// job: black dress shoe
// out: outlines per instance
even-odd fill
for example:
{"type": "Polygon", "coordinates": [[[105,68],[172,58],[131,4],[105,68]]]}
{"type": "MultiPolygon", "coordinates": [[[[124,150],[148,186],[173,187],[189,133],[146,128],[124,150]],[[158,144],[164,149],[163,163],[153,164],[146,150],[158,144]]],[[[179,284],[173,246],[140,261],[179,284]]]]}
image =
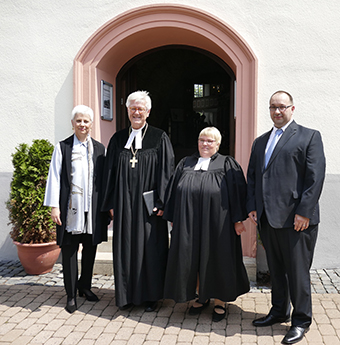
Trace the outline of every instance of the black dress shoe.
{"type": "Polygon", "coordinates": [[[308,332],[309,328],[309,327],[306,328],[298,326],[291,326],[289,330],[285,336],[282,341],[282,344],[294,344],[302,340],[304,336],[304,334],[308,332]]]}
{"type": "Polygon", "coordinates": [[[281,318],[282,317],[276,317],[270,314],[267,315],[267,316],[256,319],[252,321],[253,326],[257,327],[261,327],[270,326],[277,323],[283,323],[289,321],[290,319],[289,317],[285,317],[281,318]]]}
{"type": "Polygon", "coordinates": [[[86,299],[86,300],[90,301],[95,302],[99,301],[99,299],[90,289],[78,288],[80,298],[81,296],[82,298],[84,294],[86,299]]]}
{"type": "MultiPolygon", "coordinates": [[[[210,303],[210,299],[207,300],[207,301],[202,304],[202,306],[197,307],[191,306],[189,310],[189,314],[192,315],[197,315],[201,313],[203,309],[205,309],[210,303]]],[[[197,301],[199,300],[197,300],[195,301],[198,303],[201,303],[197,301]]]]}
{"type": "Polygon", "coordinates": [[[150,302],[146,302],[145,308],[145,312],[152,312],[157,308],[158,304],[158,302],[156,301],[148,301],[150,302]]]}
{"type": "Polygon", "coordinates": [[[119,311],[120,310],[122,311],[127,310],[133,307],[133,303],[129,303],[123,306],[119,307],[119,311]]]}
{"type": "Polygon", "coordinates": [[[77,309],[76,301],[75,298],[69,298],[68,296],[67,300],[67,304],[65,308],[67,312],[71,313],[71,314],[75,312],[77,309]]]}
{"type": "Polygon", "coordinates": [[[213,322],[218,322],[225,318],[226,312],[226,308],[224,306],[220,305],[215,305],[214,308],[212,319],[213,322]],[[223,313],[218,313],[214,310],[216,309],[222,309],[223,311],[223,313]]]}

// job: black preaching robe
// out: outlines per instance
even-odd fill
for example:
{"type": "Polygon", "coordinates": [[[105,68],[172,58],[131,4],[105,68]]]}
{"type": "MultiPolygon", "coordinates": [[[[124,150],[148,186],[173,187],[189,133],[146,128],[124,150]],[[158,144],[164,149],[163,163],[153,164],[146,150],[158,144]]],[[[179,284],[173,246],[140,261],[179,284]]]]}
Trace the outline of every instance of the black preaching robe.
{"type": "Polygon", "coordinates": [[[129,128],[116,132],[110,140],[107,151],[105,166],[104,180],[106,185],[104,189],[105,193],[102,210],[107,211],[113,208],[113,264],[114,268],[116,304],[120,307],[130,303],[138,305],[146,301],[156,301],[163,298],[164,281],[168,249],[168,233],[166,221],[155,215],[149,216],[143,197],[143,192],[154,190],[158,192],[159,199],[156,205],[162,209],[165,191],[168,182],[174,169],[174,155],[171,143],[165,132],[149,125],[142,142],[142,148],[137,151],[136,157],[138,161],[133,169],[130,161],[133,156],[131,150],[124,148],[129,136],[129,128]]]}
{"type": "Polygon", "coordinates": [[[200,156],[196,155],[184,158],[178,165],[167,190],[166,204],[163,218],[173,222],[173,227],[166,274],[164,298],[172,299],[178,302],[184,302],[195,298],[196,292],[197,276],[199,276],[199,300],[202,304],[209,298],[217,298],[223,301],[233,301],[240,295],[249,291],[249,283],[243,260],[240,236],[235,233],[234,223],[245,220],[247,216],[245,208],[246,194],[246,184],[242,169],[232,157],[216,153],[212,157],[207,171],[193,170],[200,156]]]}

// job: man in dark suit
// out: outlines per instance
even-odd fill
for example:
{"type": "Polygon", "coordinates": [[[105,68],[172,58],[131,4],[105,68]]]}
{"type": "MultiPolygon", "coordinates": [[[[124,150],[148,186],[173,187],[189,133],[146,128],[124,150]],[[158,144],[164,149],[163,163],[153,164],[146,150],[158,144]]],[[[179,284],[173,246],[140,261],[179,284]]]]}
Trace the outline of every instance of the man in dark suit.
{"type": "Polygon", "coordinates": [[[308,330],[312,320],[312,310],[310,276],[309,271],[311,266],[318,232],[319,214],[319,206],[318,202],[322,189],[325,173],[325,160],[320,132],[299,125],[292,119],[295,108],[292,96],[284,91],[278,91],[271,96],[269,109],[274,126],[272,130],[257,138],[253,144],[247,174],[248,185],[247,208],[248,214],[252,222],[257,225],[266,253],[272,284],[272,307],[268,315],[253,321],[253,325],[257,327],[269,326],[274,324],[288,321],[290,317],[290,301],[292,304],[291,327],[282,341],[283,344],[293,344],[301,340],[308,330]]]}

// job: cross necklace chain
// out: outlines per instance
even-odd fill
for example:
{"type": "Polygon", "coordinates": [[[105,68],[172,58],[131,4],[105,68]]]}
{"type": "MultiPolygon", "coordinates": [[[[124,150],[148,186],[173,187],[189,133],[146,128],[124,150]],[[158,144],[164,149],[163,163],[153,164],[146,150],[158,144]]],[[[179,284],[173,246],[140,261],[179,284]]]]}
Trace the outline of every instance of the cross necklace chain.
{"type": "MultiPolygon", "coordinates": [[[[135,164],[138,163],[138,159],[137,161],[136,156],[138,149],[137,149],[134,151],[132,147],[133,146],[132,143],[130,148],[133,156],[133,157],[134,158],[130,159],[131,167],[134,168],[135,168],[135,164]]],[[[144,133],[143,132],[142,140],[144,139],[146,132],[148,128],[148,123],[146,123],[146,125],[144,133]]],[[[129,134],[131,134],[131,128],[130,126],[129,134]]]]}

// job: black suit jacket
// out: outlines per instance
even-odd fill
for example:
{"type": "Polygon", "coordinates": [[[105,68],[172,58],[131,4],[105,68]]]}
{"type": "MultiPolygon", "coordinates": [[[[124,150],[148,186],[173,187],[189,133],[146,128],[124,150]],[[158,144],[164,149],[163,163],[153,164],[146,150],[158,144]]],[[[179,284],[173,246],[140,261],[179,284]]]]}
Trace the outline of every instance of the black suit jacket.
{"type": "MultiPolygon", "coordinates": [[[[93,164],[94,168],[93,177],[92,206],[92,231],[93,229],[92,239],[93,245],[97,245],[103,241],[107,241],[107,214],[100,212],[102,197],[102,180],[105,155],[105,146],[91,138],[93,145],[93,164]]],[[[60,142],[63,157],[62,160],[62,167],[60,183],[60,207],[62,226],[57,225],[57,242],[59,246],[65,244],[64,235],[66,224],[67,211],[71,185],[71,159],[74,136],[74,134],[63,141],[60,142]]]]}
{"type": "Polygon", "coordinates": [[[247,202],[247,209],[248,213],[256,210],[258,222],[264,210],[265,210],[269,223],[273,228],[280,228],[293,227],[295,213],[310,219],[310,225],[319,224],[319,206],[318,201],[321,193],[325,175],[325,160],[320,132],[298,125],[294,120],[283,133],[274,150],[266,169],[264,169],[264,160],[266,144],[270,136],[270,131],[257,138],[253,144],[247,174],[248,189],[247,202]]]}

